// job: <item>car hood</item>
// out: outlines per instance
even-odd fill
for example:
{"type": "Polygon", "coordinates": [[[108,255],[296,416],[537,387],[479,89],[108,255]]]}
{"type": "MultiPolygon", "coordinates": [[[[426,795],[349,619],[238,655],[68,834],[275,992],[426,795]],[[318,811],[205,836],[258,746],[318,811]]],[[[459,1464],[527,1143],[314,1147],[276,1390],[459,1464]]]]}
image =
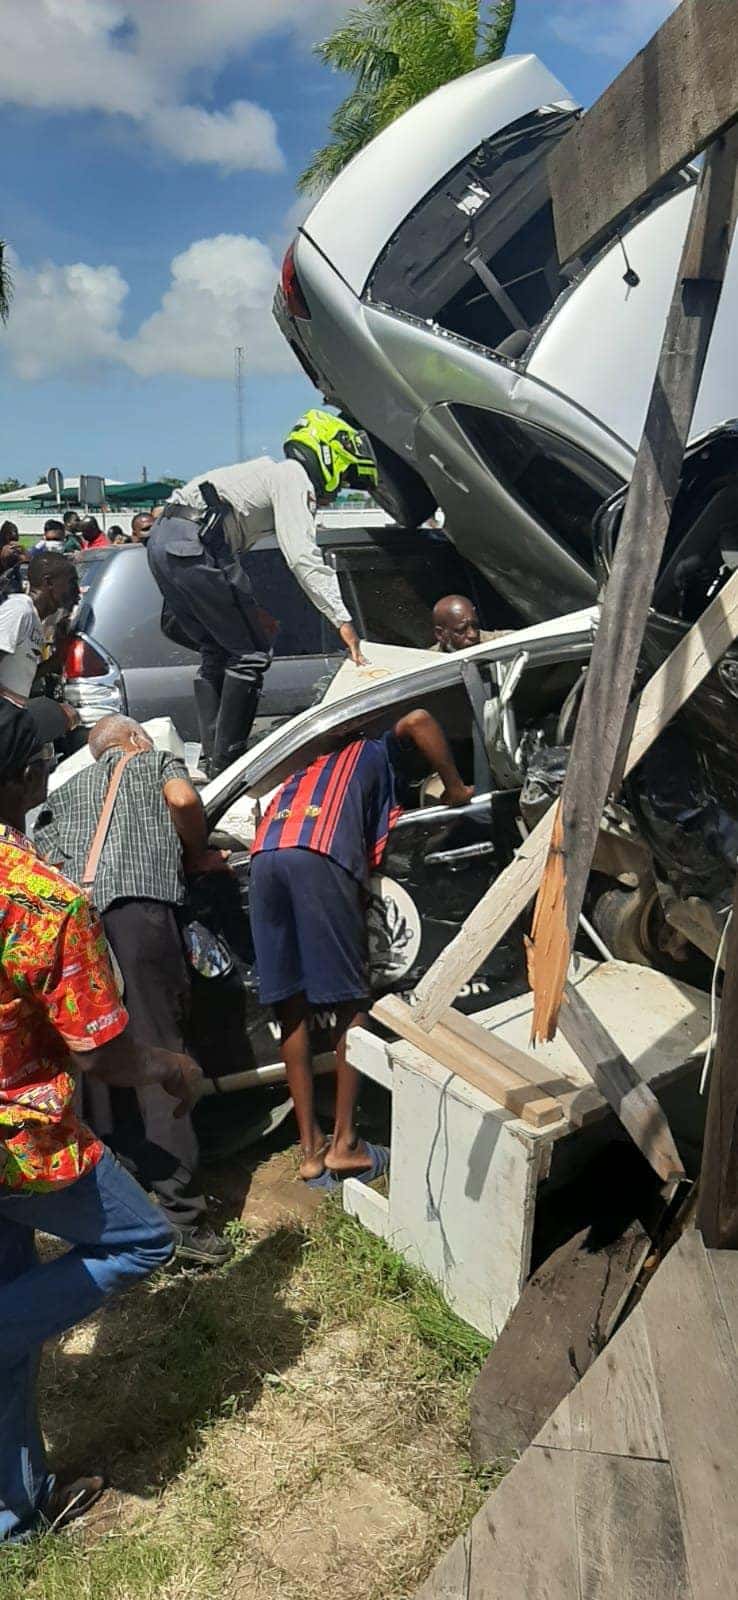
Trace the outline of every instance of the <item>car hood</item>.
{"type": "MultiPolygon", "coordinates": [[[[465,662],[511,661],[524,649],[541,662],[578,658],[595,633],[599,613],[595,606],[527,628],[515,630],[496,639],[450,655],[439,654],[433,659],[398,672],[337,701],[322,702],[271,733],[201,791],[210,826],[222,817],[228,806],[246,793],[257,798],[271,792],[283,779],[321,753],[327,736],[358,734],[370,721],[377,732],[384,731],[423,697],[461,682],[465,662]]],[[[417,658],[419,651],[409,651],[407,655],[417,658]]]]}
{"type": "Polygon", "coordinates": [[[480,142],[540,107],[551,105],[577,109],[567,90],[534,55],[508,56],[444,85],[396,120],[355,157],[320,198],[301,228],[357,295],[361,294],[379,254],[407,215],[429,191],[480,142]]]}

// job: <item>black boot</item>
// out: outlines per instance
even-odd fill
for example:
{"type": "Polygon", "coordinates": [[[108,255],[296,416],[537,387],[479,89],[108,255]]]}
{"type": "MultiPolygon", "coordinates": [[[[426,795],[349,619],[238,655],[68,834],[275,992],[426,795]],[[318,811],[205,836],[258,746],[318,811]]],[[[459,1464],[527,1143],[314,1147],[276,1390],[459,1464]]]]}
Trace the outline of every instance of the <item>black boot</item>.
{"type": "Polygon", "coordinates": [[[226,670],[215,736],[215,745],[212,764],[214,777],[219,774],[246,752],[249,737],[256,713],[260,690],[253,682],[226,670]]]}
{"type": "Polygon", "coordinates": [[[214,775],[213,766],[213,759],[217,724],[220,706],[221,694],[217,684],[211,679],[197,674],[194,679],[193,689],[201,742],[201,767],[208,777],[214,775]]]}

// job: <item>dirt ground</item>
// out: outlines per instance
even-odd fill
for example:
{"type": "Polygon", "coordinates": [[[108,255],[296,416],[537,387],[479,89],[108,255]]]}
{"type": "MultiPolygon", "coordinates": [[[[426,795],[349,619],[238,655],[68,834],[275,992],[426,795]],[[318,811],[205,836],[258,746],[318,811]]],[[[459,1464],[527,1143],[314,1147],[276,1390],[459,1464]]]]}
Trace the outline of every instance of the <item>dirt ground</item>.
{"type": "Polygon", "coordinates": [[[294,1155],[287,1150],[249,1172],[242,1161],[219,1174],[217,1202],[237,1250],[233,1263],[215,1274],[168,1273],[66,1336],[44,1358],[41,1393],[42,1413],[54,1461],[67,1472],[104,1469],[112,1488],[78,1531],[3,1554],[0,1588],[5,1600],[211,1600],[318,1600],[337,1585],[357,1600],[396,1600],[409,1595],[478,1505],[488,1485],[474,1475],[468,1457],[468,1388],[487,1350],[483,1341],[449,1313],[432,1286],[340,1210],[296,1181],[294,1155]]]}

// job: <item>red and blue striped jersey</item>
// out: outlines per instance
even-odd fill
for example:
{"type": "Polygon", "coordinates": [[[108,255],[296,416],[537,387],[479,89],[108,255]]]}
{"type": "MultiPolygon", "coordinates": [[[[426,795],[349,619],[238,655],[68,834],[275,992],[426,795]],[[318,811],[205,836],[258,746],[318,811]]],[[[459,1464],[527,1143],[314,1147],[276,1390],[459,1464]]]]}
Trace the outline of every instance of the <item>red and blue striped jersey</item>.
{"type": "Polygon", "coordinates": [[[380,863],[389,831],[402,809],[395,804],[394,772],[390,755],[392,734],[379,739],[357,739],[332,754],[320,757],[288,779],[273,798],[257,830],[252,853],[285,848],[305,848],[328,856],[366,886],[371,872],[380,863]]]}

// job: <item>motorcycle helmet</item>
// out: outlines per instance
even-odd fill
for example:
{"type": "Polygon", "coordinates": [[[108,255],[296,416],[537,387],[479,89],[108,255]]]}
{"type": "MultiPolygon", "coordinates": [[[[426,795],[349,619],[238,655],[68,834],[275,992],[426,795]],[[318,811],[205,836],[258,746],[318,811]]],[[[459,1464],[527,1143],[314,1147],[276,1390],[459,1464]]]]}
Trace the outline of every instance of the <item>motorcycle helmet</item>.
{"type": "Polygon", "coordinates": [[[318,499],[335,495],[342,487],[370,491],[378,482],[377,461],[368,436],[363,430],[358,430],[343,419],[325,411],[315,409],[307,412],[301,417],[284,441],[284,453],[288,458],[297,460],[306,469],[318,499]]]}

